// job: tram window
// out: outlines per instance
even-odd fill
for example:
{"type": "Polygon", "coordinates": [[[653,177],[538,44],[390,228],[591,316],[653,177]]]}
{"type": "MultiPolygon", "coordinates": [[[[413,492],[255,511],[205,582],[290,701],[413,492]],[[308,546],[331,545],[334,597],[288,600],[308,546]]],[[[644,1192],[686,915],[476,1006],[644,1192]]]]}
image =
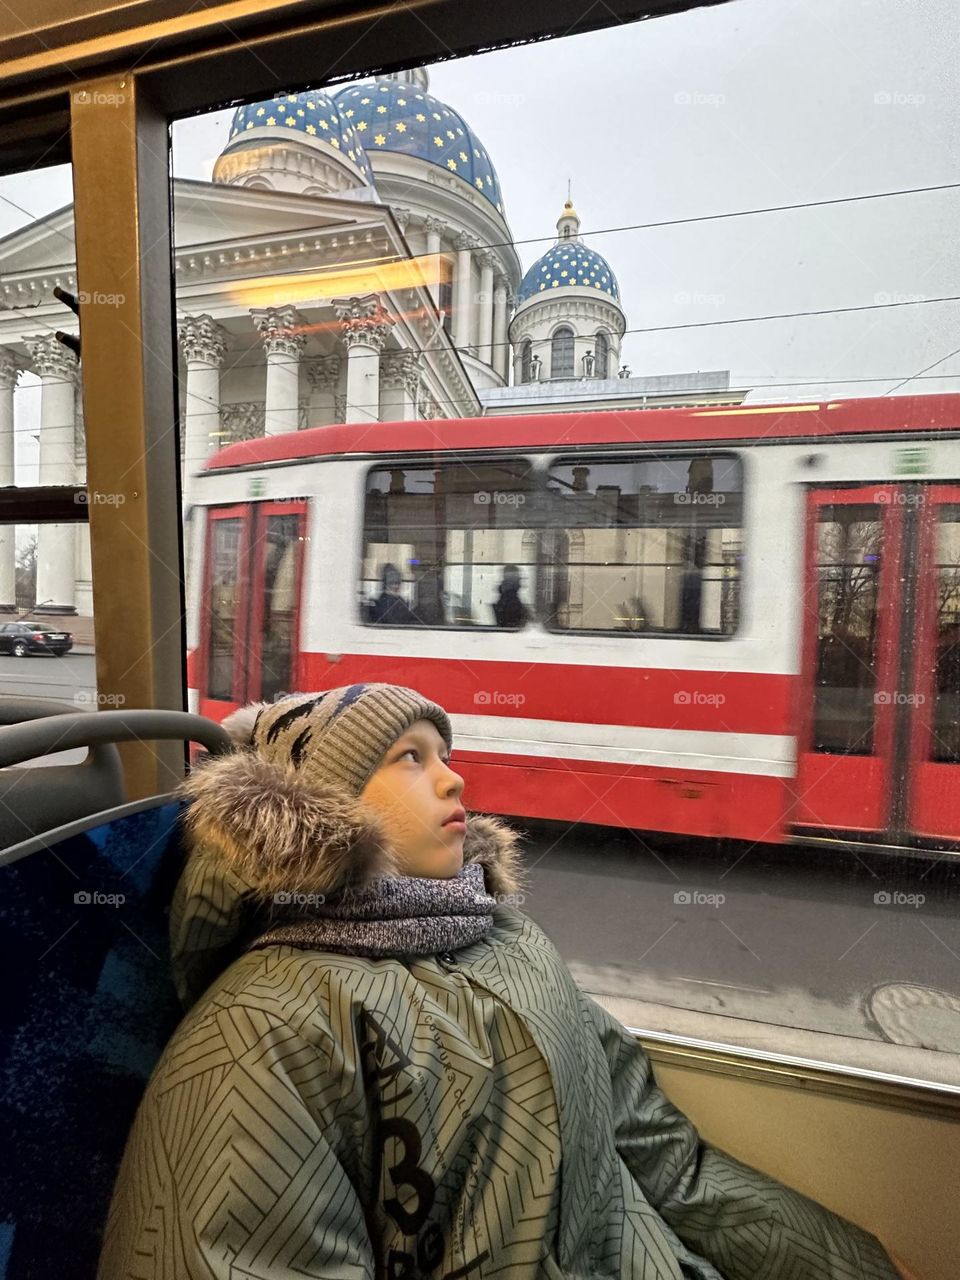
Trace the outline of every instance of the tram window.
{"type": "Polygon", "coordinates": [[[544,536],[544,593],[549,624],[559,630],[588,630],[726,636],[737,630],[742,549],[742,464],[733,456],[693,457],[588,461],[553,465],[548,478],[550,530],[544,536]]]}
{"type": "Polygon", "coordinates": [[[209,545],[210,549],[209,578],[207,595],[209,612],[209,643],[207,659],[207,685],[211,699],[232,700],[237,642],[237,629],[240,619],[240,600],[242,581],[242,550],[243,522],[240,516],[215,520],[212,524],[209,545]]]}
{"type": "Polygon", "coordinates": [[[960,763],[960,504],[948,504],[940,507],[936,545],[937,594],[936,599],[936,645],[932,759],[947,763],[960,763]]]}
{"type": "Polygon", "coordinates": [[[882,549],[882,508],[872,505],[837,504],[821,507],[817,530],[818,627],[815,683],[814,746],[817,751],[855,755],[872,754],[876,707],[878,595],[882,549]]]}
{"type": "Polygon", "coordinates": [[[291,688],[293,683],[293,661],[297,605],[297,558],[301,518],[296,514],[267,515],[264,532],[262,599],[262,631],[260,659],[261,699],[271,701],[291,688]]]}
{"type": "Polygon", "coordinates": [[[362,621],[380,625],[445,626],[481,626],[508,629],[521,628],[531,617],[537,545],[535,528],[530,528],[535,495],[528,463],[472,461],[430,467],[378,468],[369,473],[365,503],[364,556],[360,588],[362,621]]]}

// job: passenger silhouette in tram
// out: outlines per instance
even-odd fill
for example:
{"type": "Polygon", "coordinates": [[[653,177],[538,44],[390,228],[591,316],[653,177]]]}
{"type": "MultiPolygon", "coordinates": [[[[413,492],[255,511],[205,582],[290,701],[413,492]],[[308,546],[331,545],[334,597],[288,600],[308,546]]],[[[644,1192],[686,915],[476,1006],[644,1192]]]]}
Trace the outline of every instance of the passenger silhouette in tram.
{"type": "Polygon", "coordinates": [[[444,626],[447,621],[446,594],[443,589],[441,570],[433,566],[427,566],[421,572],[415,581],[415,599],[414,614],[420,624],[428,626],[444,626]]]}
{"type": "Polygon", "coordinates": [[[688,563],[682,574],[680,592],[680,631],[685,634],[698,634],[701,630],[701,612],[704,564],[705,560],[705,538],[699,537],[694,542],[692,554],[692,563],[688,563]]]}
{"type": "Polygon", "coordinates": [[[421,625],[420,619],[407,604],[400,591],[402,579],[400,572],[394,564],[388,562],[383,567],[381,574],[381,593],[373,604],[370,620],[376,624],[399,625],[421,625]]]}
{"type": "Polygon", "coordinates": [[[504,565],[503,578],[499,586],[499,598],[492,606],[497,626],[503,628],[520,628],[526,624],[530,616],[529,610],[520,598],[519,594],[521,587],[521,575],[519,567],[513,564],[504,565]]]}

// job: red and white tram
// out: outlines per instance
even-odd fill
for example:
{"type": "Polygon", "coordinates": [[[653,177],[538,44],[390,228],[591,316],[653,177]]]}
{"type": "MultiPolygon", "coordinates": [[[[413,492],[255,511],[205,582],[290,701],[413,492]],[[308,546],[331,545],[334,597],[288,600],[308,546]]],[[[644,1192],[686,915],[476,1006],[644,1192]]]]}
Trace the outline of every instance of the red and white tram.
{"type": "Polygon", "coordinates": [[[211,458],[196,483],[190,526],[189,682],[194,709],[218,719],[243,702],[366,680],[402,682],[438,699],[454,716],[457,767],[465,775],[471,807],[491,812],[771,842],[831,838],[910,847],[960,848],[960,396],[919,396],[807,404],[551,415],[327,426],[230,445],[211,458]]]}

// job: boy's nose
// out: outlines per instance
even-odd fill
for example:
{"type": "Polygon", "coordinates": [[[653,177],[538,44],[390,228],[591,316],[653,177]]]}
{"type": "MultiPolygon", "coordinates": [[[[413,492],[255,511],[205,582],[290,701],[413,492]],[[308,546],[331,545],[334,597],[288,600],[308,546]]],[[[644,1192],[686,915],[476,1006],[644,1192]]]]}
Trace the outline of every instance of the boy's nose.
{"type": "Polygon", "coordinates": [[[463,777],[456,772],[449,766],[444,766],[445,775],[441,782],[441,790],[444,795],[455,795],[458,797],[462,794],[465,785],[463,777]]]}

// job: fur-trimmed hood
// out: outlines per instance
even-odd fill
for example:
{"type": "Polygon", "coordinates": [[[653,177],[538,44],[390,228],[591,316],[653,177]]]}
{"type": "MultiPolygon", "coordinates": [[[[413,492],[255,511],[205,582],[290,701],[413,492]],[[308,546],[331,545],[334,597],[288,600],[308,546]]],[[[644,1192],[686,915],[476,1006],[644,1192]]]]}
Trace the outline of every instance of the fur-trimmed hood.
{"type": "MultiPolygon", "coordinates": [[[[193,771],[180,790],[188,803],[184,818],[189,855],[174,896],[171,913],[171,945],[175,977],[182,1000],[190,1004],[270,921],[270,906],[278,893],[332,896],[342,890],[366,888],[374,879],[403,874],[382,829],[363,810],[358,800],[339,787],[306,785],[292,767],[281,768],[246,748],[212,759],[193,771]]],[[[482,865],[487,892],[499,900],[524,888],[525,874],[517,847],[520,837],[500,819],[468,812],[463,862],[482,865]]]]}

